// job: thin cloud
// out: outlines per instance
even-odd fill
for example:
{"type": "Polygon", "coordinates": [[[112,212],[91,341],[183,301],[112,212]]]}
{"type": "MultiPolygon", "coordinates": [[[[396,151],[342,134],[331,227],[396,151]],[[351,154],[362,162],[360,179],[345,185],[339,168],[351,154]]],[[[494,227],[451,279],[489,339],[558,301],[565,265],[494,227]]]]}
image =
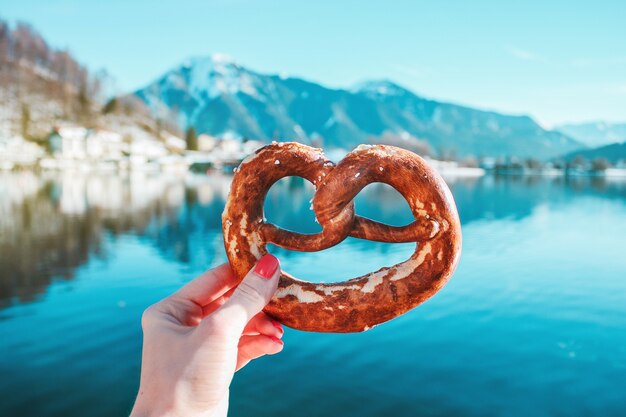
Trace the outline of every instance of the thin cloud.
{"type": "Polygon", "coordinates": [[[519,60],[526,61],[540,61],[540,56],[533,52],[520,48],[512,46],[508,46],[504,49],[509,55],[519,60]]]}

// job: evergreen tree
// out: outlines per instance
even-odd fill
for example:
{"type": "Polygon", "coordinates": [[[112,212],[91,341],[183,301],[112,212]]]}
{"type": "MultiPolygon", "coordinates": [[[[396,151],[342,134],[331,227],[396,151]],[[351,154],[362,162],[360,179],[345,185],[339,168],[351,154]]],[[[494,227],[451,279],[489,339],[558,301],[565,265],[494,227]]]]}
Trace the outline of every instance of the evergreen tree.
{"type": "Polygon", "coordinates": [[[78,109],[78,120],[85,125],[89,125],[91,120],[91,101],[88,95],[87,89],[86,85],[82,84],[79,90],[77,99],[78,109]]]}
{"type": "Polygon", "coordinates": [[[187,150],[196,151],[198,150],[198,141],[195,129],[194,127],[189,127],[186,132],[186,142],[187,150]]]}
{"type": "Polygon", "coordinates": [[[27,104],[23,104],[22,106],[21,119],[21,134],[24,139],[28,139],[29,137],[29,130],[31,119],[31,115],[29,106],[27,104]]]}

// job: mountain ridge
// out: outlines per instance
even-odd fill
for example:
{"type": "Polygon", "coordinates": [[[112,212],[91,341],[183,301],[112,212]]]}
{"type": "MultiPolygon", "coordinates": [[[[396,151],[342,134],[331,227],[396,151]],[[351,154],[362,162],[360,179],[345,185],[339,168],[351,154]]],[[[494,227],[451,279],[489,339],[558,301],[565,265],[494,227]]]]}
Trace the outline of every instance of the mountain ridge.
{"type": "Polygon", "coordinates": [[[556,126],[555,129],[590,147],[597,147],[617,143],[626,142],[626,123],[612,123],[601,121],[593,121],[595,122],[575,123],[569,123],[556,126]]]}
{"type": "Polygon", "coordinates": [[[134,92],[135,96],[144,101],[155,115],[162,118],[175,118],[183,128],[194,127],[197,132],[218,136],[260,139],[296,140],[306,143],[322,144],[327,147],[348,149],[361,143],[371,142],[387,133],[410,135],[414,139],[428,142],[438,153],[447,152],[459,156],[507,156],[547,158],[567,153],[585,146],[561,133],[545,130],[528,115],[510,115],[424,98],[390,80],[366,81],[350,89],[339,88],[333,89],[302,78],[258,73],[221,56],[190,58],[167,72],[145,87],[134,92]]]}

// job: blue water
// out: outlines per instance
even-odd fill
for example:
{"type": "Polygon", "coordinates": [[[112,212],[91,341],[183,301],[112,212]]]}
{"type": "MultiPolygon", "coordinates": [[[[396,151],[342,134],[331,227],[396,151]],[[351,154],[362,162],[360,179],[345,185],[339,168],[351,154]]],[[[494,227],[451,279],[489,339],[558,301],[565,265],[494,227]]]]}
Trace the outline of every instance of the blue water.
{"type": "MultiPolygon", "coordinates": [[[[286,331],[284,352],[256,361],[237,374],[231,392],[231,416],[590,416],[626,416],[626,182],[579,178],[569,180],[488,176],[480,179],[449,180],[463,222],[464,244],[460,266],[448,285],[427,303],[401,317],[362,334],[337,335],[286,331]]],[[[147,306],[167,295],[205,269],[225,261],[219,220],[230,179],[221,175],[185,177],[138,175],[126,177],[69,174],[40,176],[29,173],[0,174],[0,416],[124,416],[130,411],[138,383],[141,345],[140,315],[147,306]]],[[[346,279],[407,258],[413,245],[392,245],[349,239],[328,251],[304,254],[273,248],[286,270],[308,280],[331,282],[346,279]]],[[[313,190],[299,181],[282,181],[274,187],[266,203],[268,219],[282,226],[308,233],[319,229],[308,206],[313,190]]],[[[408,204],[386,186],[369,186],[357,199],[357,213],[396,225],[409,223],[408,204]]]]}

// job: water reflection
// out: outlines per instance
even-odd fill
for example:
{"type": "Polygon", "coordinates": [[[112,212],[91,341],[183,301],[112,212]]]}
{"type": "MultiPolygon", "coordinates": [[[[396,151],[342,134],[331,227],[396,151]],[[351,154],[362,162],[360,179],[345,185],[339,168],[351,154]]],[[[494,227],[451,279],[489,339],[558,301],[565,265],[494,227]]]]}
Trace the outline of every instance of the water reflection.
{"type": "MultiPolygon", "coordinates": [[[[105,240],[128,234],[135,235],[159,250],[161,256],[183,263],[205,266],[214,263],[215,253],[222,253],[220,216],[230,185],[230,177],[218,174],[207,176],[175,176],[140,174],[125,176],[68,173],[55,175],[40,175],[30,172],[0,173],[0,307],[36,299],[54,279],[70,280],[76,269],[93,257],[105,260],[109,257],[105,240]]],[[[544,178],[536,176],[488,176],[481,178],[447,178],[464,224],[481,219],[522,218],[529,215],[539,205],[557,206],[571,203],[574,199],[584,195],[626,201],[626,182],[597,177],[544,178]]],[[[315,233],[321,229],[309,207],[314,187],[300,178],[291,177],[282,180],[271,189],[265,204],[267,219],[281,226],[304,233],[315,233]]],[[[360,193],[355,204],[358,214],[396,225],[409,224],[411,216],[407,203],[395,190],[385,184],[371,184],[360,193]]],[[[290,251],[283,251],[282,256],[290,256],[290,251]]]]}
{"type": "MultiPolygon", "coordinates": [[[[105,239],[128,234],[136,235],[157,247],[166,256],[181,262],[192,262],[190,238],[192,234],[215,231],[220,227],[220,215],[231,179],[223,176],[179,177],[136,175],[121,178],[113,176],[69,174],[54,176],[41,176],[28,172],[12,174],[3,174],[0,178],[0,295],[0,306],[31,300],[46,289],[53,279],[72,279],[74,270],[94,256],[105,260],[108,256],[105,239]]],[[[212,253],[220,248],[202,245],[212,253]]]]}

